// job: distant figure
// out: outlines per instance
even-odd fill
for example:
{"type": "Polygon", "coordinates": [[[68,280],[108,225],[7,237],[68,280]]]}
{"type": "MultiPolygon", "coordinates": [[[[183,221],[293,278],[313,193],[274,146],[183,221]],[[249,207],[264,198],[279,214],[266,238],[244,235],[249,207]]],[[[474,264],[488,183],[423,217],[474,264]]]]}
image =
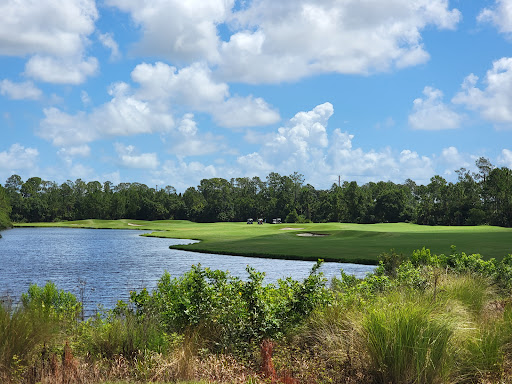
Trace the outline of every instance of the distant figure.
{"type": "Polygon", "coordinates": [[[247,224],[253,224],[253,220],[254,219],[251,218],[247,219],[247,224]]]}

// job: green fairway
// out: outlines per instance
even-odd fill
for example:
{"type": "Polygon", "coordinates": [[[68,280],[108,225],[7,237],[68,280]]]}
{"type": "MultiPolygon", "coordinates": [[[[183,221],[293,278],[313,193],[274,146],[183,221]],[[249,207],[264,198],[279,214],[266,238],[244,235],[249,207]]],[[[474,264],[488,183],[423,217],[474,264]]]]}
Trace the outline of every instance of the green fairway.
{"type": "Polygon", "coordinates": [[[431,249],[435,253],[449,253],[451,245],[455,245],[458,251],[469,253],[480,253],[486,258],[494,257],[499,260],[512,251],[512,229],[490,226],[466,227],[423,226],[405,223],[383,224],[312,223],[306,224],[256,224],[248,225],[244,223],[195,223],[187,221],[142,221],[123,219],[125,220],[87,220],[58,223],[19,224],[16,226],[53,226],[125,229],[141,229],[157,231],[147,236],[202,240],[196,244],[176,246],[174,248],[192,251],[234,255],[313,260],[320,258],[331,261],[366,263],[375,264],[379,254],[393,249],[400,253],[410,254],[413,250],[424,247],[431,249]],[[325,236],[310,236],[320,234],[325,236]]]}

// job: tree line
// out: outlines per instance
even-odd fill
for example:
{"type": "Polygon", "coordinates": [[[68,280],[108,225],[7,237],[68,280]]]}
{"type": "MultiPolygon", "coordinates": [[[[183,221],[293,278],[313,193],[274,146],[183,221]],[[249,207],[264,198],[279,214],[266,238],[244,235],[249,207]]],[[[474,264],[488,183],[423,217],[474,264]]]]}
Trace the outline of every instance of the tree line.
{"type": "Polygon", "coordinates": [[[512,227],[512,172],[510,168],[493,166],[488,159],[481,158],[476,161],[478,172],[471,172],[463,168],[457,170],[457,182],[449,182],[439,175],[432,177],[427,185],[419,185],[409,179],[400,185],[389,181],[371,182],[360,185],[354,181],[335,184],[328,190],[317,189],[305,183],[304,176],[296,172],[291,175],[282,175],[272,172],[263,180],[258,177],[242,177],[229,180],[218,178],[202,179],[197,187],[190,187],[183,193],[177,193],[175,187],[152,188],[140,183],[122,183],[115,185],[108,181],[101,183],[97,181],[86,182],[80,179],[59,184],[33,177],[25,181],[18,175],[11,175],[0,189],[0,225],[9,217],[14,222],[45,222],[87,219],[116,219],[125,218],[145,220],[184,219],[200,222],[233,221],[244,221],[248,218],[280,218],[287,222],[341,222],[362,223],[401,222],[405,221],[428,225],[494,225],[512,227]]]}

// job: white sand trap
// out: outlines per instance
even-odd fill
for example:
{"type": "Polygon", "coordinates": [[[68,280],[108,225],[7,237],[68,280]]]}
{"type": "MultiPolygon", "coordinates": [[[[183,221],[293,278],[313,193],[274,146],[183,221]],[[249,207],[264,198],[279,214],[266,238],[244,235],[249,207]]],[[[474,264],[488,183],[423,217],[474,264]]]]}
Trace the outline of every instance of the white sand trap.
{"type": "Polygon", "coordinates": [[[298,228],[286,227],[284,228],[279,229],[282,230],[301,230],[305,228],[298,228]]]}
{"type": "Polygon", "coordinates": [[[142,225],[130,223],[127,223],[127,225],[132,226],[142,226],[142,225]]]}
{"type": "Polygon", "coordinates": [[[300,233],[296,235],[298,236],[305,237],[322,237],[329,236],[328,234],[324,234],[310,233],[300,233]]]}

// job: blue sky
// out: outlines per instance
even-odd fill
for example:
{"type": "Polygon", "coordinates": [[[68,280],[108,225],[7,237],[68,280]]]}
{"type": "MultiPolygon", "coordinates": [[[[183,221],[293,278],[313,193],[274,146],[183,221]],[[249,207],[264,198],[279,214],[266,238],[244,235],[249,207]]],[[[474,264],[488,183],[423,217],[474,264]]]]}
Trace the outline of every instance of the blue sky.
{"type": "Polygon", "coordinates": [[[33,176],[60,183],[80,178],[86,181],[139,182],[152,186],[172,185],[180,192],[204,178],[255,176],[263,178],[271,172],[289,175],[296,171],[317,188],[328,188],[339,180],[404,182],[408,178],[424,184],[435,174],[454,182],[457,168],[474,169],[475,160],[483,155],[495,165],[512,167],[512,0],[453,1],[435,0],[138,0],[7,0],[0,2],[0,183],[15,173],[26,179],[33,176]]]}

